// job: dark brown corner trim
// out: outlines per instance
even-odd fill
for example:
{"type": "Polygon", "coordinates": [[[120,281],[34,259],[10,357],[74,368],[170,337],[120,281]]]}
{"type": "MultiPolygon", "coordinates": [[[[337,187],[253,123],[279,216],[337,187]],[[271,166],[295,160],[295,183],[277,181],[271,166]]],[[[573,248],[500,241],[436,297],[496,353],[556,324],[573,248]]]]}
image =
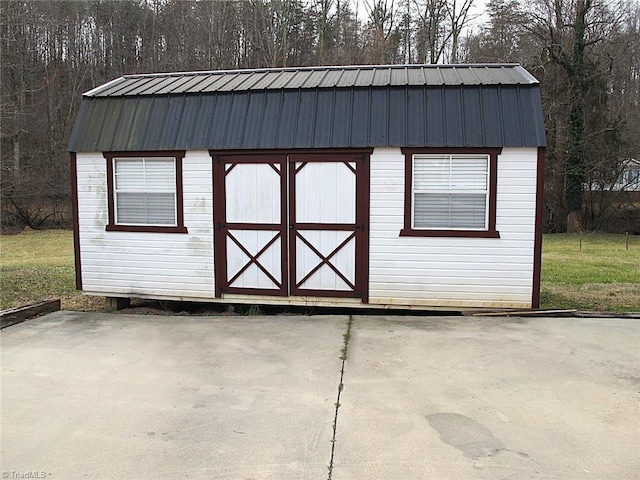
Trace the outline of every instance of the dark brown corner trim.
{"type": "Polygon", "coordinates": [[[541,274],[542,250],[544,222],[544,183],[545,161],[545,147],[539,147],[537,154],[537,169],[536,192],[536,206],[534,248],[533,269],[532,304],[532,308],[540,308],[541,274]]]}
{"type": "Polygon", "coordinates": [[[189,233],[184,224],[182,162],[185,155],[185,150],[180,151],[146,151],[124,152],[118,151],[106,152],[102,153],[106,160],[107,172],[108,221],[105,231],[147,232],[152,233],[189,233]],[[115,216],[113,174],[113,158],[136,158],[138,157],[174,157],[176,161],[176,209],[177,211],[176,226],[155,226],[139,225],[135,226],[125,225],[117,225],[115,222],[115,216]]]}
{"type": "Polygon", "coordinates": [[[424,148],[402,148],[401,150],[405,157],[405,170],[404,227],[400,232],[400,236],[429,237],[453,237],[476,238],[500,238],[500,234],[496,229],[497,189],[497,158],[503,148],[471,147],[442,147],[432,148],[426,147],[424,148]],[[489,192],[489,224],[487,230],[423,230],[413,229],[411,225],[412,197],[411,193],[412,179],[412,162],[414,154],[480,154],[489,155],[489,175],[490,179],[489,192]]]}
{"type": "Polygon", "coordinates": [[[73,240],[74,247],[75,281],[76,289],[81,291],[83,287],[82,284],[81,259],[80,243],[79,224],[78,188],[77,167],[77,157],[76,152],[70,152],[70,180],[72,203],[73,240]]]}

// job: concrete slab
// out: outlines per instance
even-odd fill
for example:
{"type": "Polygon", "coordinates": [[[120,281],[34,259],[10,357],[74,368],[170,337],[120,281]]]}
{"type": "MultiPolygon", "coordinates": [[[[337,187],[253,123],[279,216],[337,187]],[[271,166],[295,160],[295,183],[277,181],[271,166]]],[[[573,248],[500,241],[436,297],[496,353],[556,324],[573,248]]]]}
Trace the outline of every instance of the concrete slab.
{"type": "Polygon", "coordinates": [[[500,319],[460,317],[436,318],[356,316],[352,325],[338,419],[332,480],[379,479],[525,479],[543,478],[564,479],[635,479],[640,477],[640,420],[639,411],[640,369],[640,322],[631,319],[517,318],[500,319]]]}
{"type": "Polygon", "coordinates": [[[2,330],[2,471],[4,478],[97,479],[179,478],[202,479],[326,479],[329,462],[344,333],[349,319],[343,316],[301,317],[162,317],[58,312],[2,330]],[[24,476],[28,471],[43,474],[39,477],[24,476]]]}
{"type": "MultiPolygon", "coordinates": [[[[1,454],[3,478],[100,479],[174,478],[211,479],[327,479],[336,399],[341,371],[341,352],[348,323],[347,316],[301,317],[166,317],[58,312],[2,330],[1,454]]],[[[597,478],[634,479],[640,477],[640,321],[631,319],[404,317],[353,317],[338,416],[331,480],[382,479],[450,479],[597,478]]]]}

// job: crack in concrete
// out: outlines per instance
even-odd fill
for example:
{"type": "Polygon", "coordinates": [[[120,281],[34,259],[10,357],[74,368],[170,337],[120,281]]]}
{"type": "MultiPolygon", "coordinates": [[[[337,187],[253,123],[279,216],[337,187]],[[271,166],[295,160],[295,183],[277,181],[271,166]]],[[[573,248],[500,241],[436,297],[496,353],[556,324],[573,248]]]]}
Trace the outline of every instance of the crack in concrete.
{"type": "Polygon", "coordinates": [[[328,475],[327,480],[331,480],[333,471],[336,439],[338,415],[340,406],[340,398],[344,387],[343,378],[344,380],[345,365],[347,358],[349,343],[351,335],[351,329],[353,322],[353,316],[349,314],[349,319],[346,332],[343,336],[344,340],[343,349],[342,347],[340,378],[335,406],[335,410],[333,426],[331,453],[328,469],[328,475]]]}

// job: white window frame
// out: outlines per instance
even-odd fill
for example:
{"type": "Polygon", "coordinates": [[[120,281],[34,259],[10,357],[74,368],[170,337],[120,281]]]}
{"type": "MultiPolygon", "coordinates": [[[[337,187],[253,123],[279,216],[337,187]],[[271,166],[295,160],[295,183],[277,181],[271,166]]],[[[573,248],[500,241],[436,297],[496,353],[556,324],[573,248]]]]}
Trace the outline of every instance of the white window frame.
{"type": "Polygon", "coordinates": [[[115,157],[112,159],[114,207],[114,219],[116,225],[129,226],[146,226],[169,227],[174,227],[178,226],[178,214],[177,201],[178,193],[176,185],[176,178],[177,174],[176,167],[176,158],[168,156],[150,157],[140,156],[142,157],[115,157]],[[118,218],[119,214],[119,210],[118,195],[121,193],[136,193],[145,194],[150,193],[173,194],[173,213],[174,223],[169,223],[138,222],[134,223],[120,222],[118,218]],[[173,168],[173,176],[172,189],[155,189],[147,188],[146,183],[146,167],[147,161],[159,161],[157,160],[171,161],[173,168]],[[117,162],[142,162],[144,188],[137,189],[125,188],[118,189],[118,184],[117,179],[118,175],[117,162]]]}
{"type": "Polygon", "coordinates": [[[486,154],[413,154],[412,161],[411,210],[411,228],[415,230],[420,230],[481,231],[487,231],[489,227],[490,177],[490,156],[486,154]],[[445,225],[429,227],[415,226],[416,194],[431,194],[454,195],[462,195],[469,194],[478,195],[483,194],[485,197],[485,215],[483,227],[470,227],[466,226],[458,227],[453,227],[445,225]],[[453,170],[452,165],[456,159],[468,159],[471,158],[476,159],[483,158],[486,162],[486,173],[485,188],[481,190],[461,189],[457,189],[451,188],[451,178],[453,170]],[[440,159],[448,157],[449,165],[449,188],[427,189],[416,188],[416,160],[434,158],[440,159]]]}

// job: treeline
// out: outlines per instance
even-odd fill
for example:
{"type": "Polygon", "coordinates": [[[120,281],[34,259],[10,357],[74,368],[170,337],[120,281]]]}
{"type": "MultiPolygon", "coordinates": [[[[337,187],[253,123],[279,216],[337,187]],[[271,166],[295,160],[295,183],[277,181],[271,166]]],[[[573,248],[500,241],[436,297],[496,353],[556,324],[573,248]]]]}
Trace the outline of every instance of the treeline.
{"type": "Polygon", "coordinates": [[[0,2],[1,70],[1,208],[3,225],[39,227],[68,222],[70,198],[67,144],[83,92],[124,74],[133,73],[316,65],[513,62],[521,63],[541,81],[548,140],[545,197],[545,230],[564,231],[568,229],[640,230],[640,213],[632,197],[607,192],[618,177],[626,159],[640,157],[640,8],[636,0],[491,0],[482,11],[473,4],[479,0],[326,0],[218,1],[198,0],[46,1],[4,0],[0,2]]]}

